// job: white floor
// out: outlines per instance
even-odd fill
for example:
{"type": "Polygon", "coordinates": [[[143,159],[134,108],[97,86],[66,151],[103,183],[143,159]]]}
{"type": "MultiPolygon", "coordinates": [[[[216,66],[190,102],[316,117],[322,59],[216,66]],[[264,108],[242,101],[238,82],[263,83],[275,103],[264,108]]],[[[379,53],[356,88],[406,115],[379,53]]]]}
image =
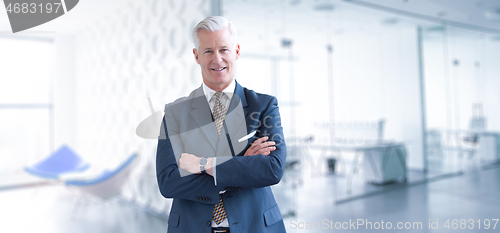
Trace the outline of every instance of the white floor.
{"type": "MultiPolygon", "coordinates": [[[[413,229],[391,230],[391,232],[479,232],[477,223],[471,230],[445,229],[445,224],[448,219],[480,221],[482,225],[480,232],[484,231],[486,220],[491,223],[489,232],[496,232],[500,227],[500,222],[496,227],[496,231],[492,229],[495,220],[500,218],[498,208],[500,204],[500,165],[493,165],[486,168],[470,168],[461,175],[452,176],[430,182],[418,183],[411,185],[402,185],[374,187],[378,189],[382,188],[384,192],[358,198],[338,204],[336,195],[341,192],[334,182],[340,177],[323,173],[304,172],[299,179],[284,179],[281,185],[290,188],[285,192],[279,191],[280,187],[275,187],[275,195],[285,216],[284,222],[289,232],[315,232],[332,231],[331,227],[346,222],[361,220],[375,222],[391,222],[395,228],[398,222],[422,222],[423,229],[413,229]],[[439,229],[433,230],[428,227],[429,219],[439,222],[439,229]],[[324,221],[331,222],[330,228],[325,229],[324,221]],[[308,222],[313,229],[306,229],[308,222]]],[[[135,206],[118,199],[103,203],[88,198],[74,214],[74,203],[78,196],[58,184],[48,185],[6,189],[0,190],[0,232],[14,233],[18,232],[57,233],[79,232],[106,233],[165,232],[167,225],[167,219],[146,213],[135,206]]],[[[362,227],[357,229],[341,230],[349,232],[367,231],[362,227]]]]}

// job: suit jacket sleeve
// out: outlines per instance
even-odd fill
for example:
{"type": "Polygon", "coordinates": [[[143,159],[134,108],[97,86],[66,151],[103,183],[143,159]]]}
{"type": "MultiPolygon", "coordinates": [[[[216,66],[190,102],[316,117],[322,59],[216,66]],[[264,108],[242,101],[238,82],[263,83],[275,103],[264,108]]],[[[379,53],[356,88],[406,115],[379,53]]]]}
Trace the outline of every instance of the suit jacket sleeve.
{"type": "MultiPolygon", "coordinates": [[[[264,187],[276,184],[280,181],[283,176],[286,158],[286,148],[278,105],[277,98],[266,96],[267,101],[263,102],[259,99],[261,108],[255,108],[249,105],[249,116],[247,119],[247,125],[250,125],[251,130],[257,130],[257,134],[249,144],[255,139],[260,137],[269,136],[269,140],[276,141],[276,150],[272,152],[267,156],[261,154],[250,156],[236,156],[229,160],[217,166],[217,181],[218,185],[224,187],[225,189],[234,187],[239,188],[257,188],[264,187]]],[[[245,150],[238,155],[244,155],[245,150]]],[[[257,101],[253,104],[257,105],[257,101]]]]}
{"type": "Polygon", "coordinates": [[[187,175],[187,171],[178,168],[177,162],[183,152],[183,148],[179,133],[179,127],[170,109],[167,104],[160,132],[160,136],[158,141],[156,163],[157,180],[161,194],[167,198],[176,198],[185,199],[205,203],[217,204],[219,199],[219,194],[220,188],[216,187],[214,183],[213,177],[205,174],[193,174],[187,175]]]}

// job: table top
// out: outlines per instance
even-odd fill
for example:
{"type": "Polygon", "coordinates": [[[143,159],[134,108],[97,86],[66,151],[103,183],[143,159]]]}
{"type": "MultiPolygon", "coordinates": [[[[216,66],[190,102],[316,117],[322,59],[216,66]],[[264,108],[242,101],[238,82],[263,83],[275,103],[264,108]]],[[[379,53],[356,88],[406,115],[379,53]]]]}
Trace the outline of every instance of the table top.
{"type": "Polygon", "coordinates": [[[316,149],[325,150],[323,149],[332,150],[348,150],[357,151],[361,150],[380,149],[391,147],[404,145],[405,144],[401,142],[389,141],[385,141],[381,140],[381,141],[366,142],[362,144],[350,143],[352,144],[341,144],[325,145],[321,145],[315,144],[307,146],[308,148],[312,149],[316,149]]]}
{"type": "Polygon", "coordinates": [[[431,131],[446,132],[444,133],[456,134],[460,133],[467,134],[472,134],[487,135],[500,136],[500,132],[498,131],[480,130],[462,129],[432,129],[427,131],[427,132],[431,131]]]}

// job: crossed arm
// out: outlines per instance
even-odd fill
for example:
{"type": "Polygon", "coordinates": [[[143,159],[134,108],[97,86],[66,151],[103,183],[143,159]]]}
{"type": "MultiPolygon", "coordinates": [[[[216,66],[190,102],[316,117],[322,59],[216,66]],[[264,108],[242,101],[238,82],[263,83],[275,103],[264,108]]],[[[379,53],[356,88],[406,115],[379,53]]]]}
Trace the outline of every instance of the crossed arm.
{"type": "MultiPolygon", "coordinates": [[[[217,203],[219,192],[227,187],[254,188],[264,187],[278,183],[283,174],[286,157],[286,149],[281,126],[275,123],[280,120],[277,102],[274,97],[268,104],[267,108],[256,117],[253,122],[246,122],[257,130],[258,138],[245,151],[244,156],[236,156],[224,162],[217,165],[217,187],[213,177],[212,158],[210,158],[206,167],[207,175],[201,174],[199,164],[201,156],[187,153],[173,148],[183,148],[178,146],[172,147],[172,143],[181,144],[180,137],[175,131],[176,124],[165,124],[165,127],[172,127],[172,129],[165,129],[164,139],[160,138],[158,142],[157,157],[157,177],[160,191],[166,198],[179,198],[197,201],[199,196],[211,197],[212,202],[217,203]],[[191,175],[181,175],[182,172],[186,172],[191,175]]],[[[166,109],[166,119],[168,113],[166,109]]]]}
{"type": "MultiPolygon", "coordinates": [[[[249,156],[261,154],[266,156],[276,149],[274,141],[268,141],[269,137],[265,136],[254,141],[249,148],[245,151],[244,156],[249,156]]],[[[180,169],[183,169],[193,174],[201,174],[201,170],[199,164],[199,163],[202,158],[192,154],[186,153],[182,153],[178,165],[180,169]]],[[[207,174],[213,176],[213,158],[207,158],[208,161],[205,169],[206,169],[207,174]]]]}

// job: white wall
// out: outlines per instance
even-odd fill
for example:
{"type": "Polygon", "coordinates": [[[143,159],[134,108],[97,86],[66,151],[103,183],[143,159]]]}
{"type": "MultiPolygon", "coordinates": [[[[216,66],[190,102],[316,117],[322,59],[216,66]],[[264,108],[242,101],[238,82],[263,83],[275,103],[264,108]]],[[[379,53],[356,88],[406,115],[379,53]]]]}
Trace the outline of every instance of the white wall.
{"type": "MultiPolygon", "coordinates": [[[[165,104],[185,95],[200,85],[202,81],[199,69],[192,56],[191,29],[201,20],[210,14],[210,1],[200,0],[170,1],[150,0],[126,4],[76,35],[76,79],[74,84],[76,99],[76,131],[77,151],[94,164],[102,166],[115,166],[134,152],[139,152],[140,159],[131,181],[137,192],[127,196],[134,195],[136,202],[159,211],[169,211],[169,201],[160,195],[156,180],[155,162],[157,141],[140,138],[135,134],[136,126],[151,114],[147,99],[148,91],[156,111],[162,111],[165,104]]],[[[71,87],[71,80],[67,83],[71,87]]]]}
{"type": "Polygon", "coordinates": [[[76,103],[76,96],[75,94],[77,89],[76,85],[75,42],[75,36],[69,35],[58,35],[55,39],[55,75],[53,91],[54,99],[53,105],[54,107],[54,149],[56,149],[62,145],[67,145],[75,149],[77,144],[76,138],[77,132],[77,116],[76,112],[77,108],[76,103]]]}

